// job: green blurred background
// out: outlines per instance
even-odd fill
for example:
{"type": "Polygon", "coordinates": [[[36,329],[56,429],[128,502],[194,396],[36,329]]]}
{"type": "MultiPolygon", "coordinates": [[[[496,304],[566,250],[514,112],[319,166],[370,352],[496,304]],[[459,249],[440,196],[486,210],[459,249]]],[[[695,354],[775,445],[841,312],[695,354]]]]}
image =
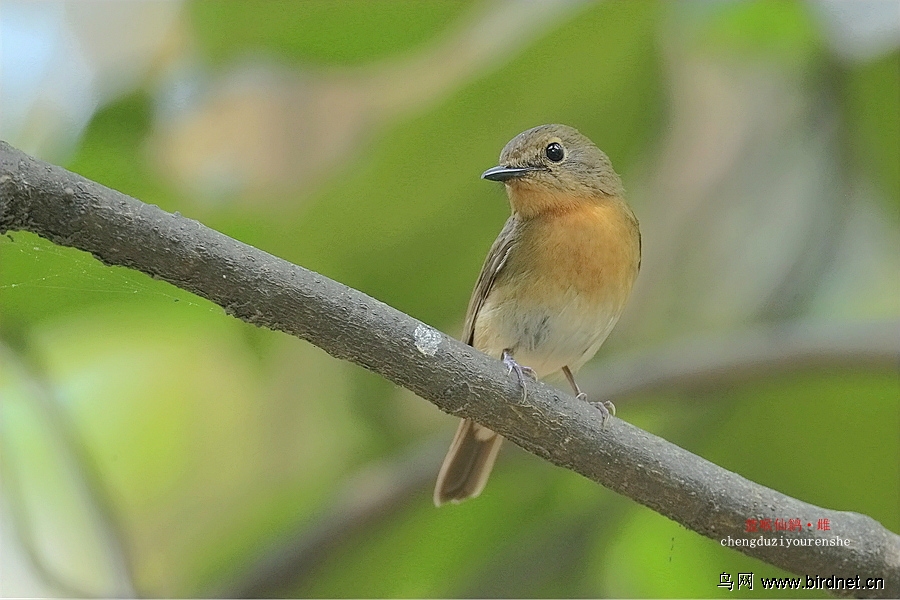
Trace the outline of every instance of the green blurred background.
{"type": "MultiPolygon", "coordinates": [[[[581,378],[599,394],[616,364],[640,365],[663,349],[702,366],[709,347],[755,352],[746,339],[786,330],[819,344],[823,360],[781,360],[777,368],[676,377],[656,388],[617,396],[618,416],[761,484],[823,507],[864,513],[900,532],[900,382],[891,355],[900,344],[900,6],[895,2],[582,2],[444,1],[27,3],[4,0],[0,9],[2,138],[28,152],[354,287],[456,336],[482,259],[509,212],[501,187],[478,180],[513,134],[545,122],[573,124],[605,150],[622,175],[644,235],[643,269],[627,314],[581,378]]],[[[774,576],[783,572],[710,541],[625,498],[507,444],[482,498],[437,510],[430,489],[457,421],[406,391],[298,340],[235,320],[214,305],[170,286],[20,231],[0,238],[0,354],[2,595],[422,597],[766,597],[768,592],[717,588],[720,572],[774,576]]]]}

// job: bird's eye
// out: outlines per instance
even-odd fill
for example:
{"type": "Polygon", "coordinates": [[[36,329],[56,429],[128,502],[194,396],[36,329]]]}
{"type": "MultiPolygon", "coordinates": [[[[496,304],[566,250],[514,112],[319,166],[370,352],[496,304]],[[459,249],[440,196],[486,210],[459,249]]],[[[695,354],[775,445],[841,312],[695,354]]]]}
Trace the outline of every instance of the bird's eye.
{"type": "Polygon", "coordinates": [[[560,143],[556,142],[552,142],[547,146],[545,151],[547,158],[553,162],[560,162],[564,157],[564,152],[563,148],[560,143]]]}

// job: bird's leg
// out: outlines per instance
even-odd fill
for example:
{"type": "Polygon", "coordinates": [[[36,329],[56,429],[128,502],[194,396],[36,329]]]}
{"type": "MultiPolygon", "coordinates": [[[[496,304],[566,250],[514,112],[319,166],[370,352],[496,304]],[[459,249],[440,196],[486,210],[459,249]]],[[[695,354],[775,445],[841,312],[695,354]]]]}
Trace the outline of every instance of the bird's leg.
{"type": "Polygon", "coordinates": [[[527,397],[526,378],[534,380],[536,379],[536,375],[533,369],[529,367],[521,365],[515,361],[510,351],[507,349],[502,352],[502,361],[508,368],[508,373],[516,372],[516,373],[523,390],[523,400],[527,397]]]}
{"type": "MultiPolygon", "coordinates": [[[[592,402],[588,401],[591,405],[595,406],[601,413],[601,419],[604,424],[610,415],[615,416],[616,412],[615,405],[609,400],[601,402],[592,402]]],[[[574,376],[568,366],[564,366],[562,370],[564,374],[576,393],[576,398],[587,402],[587,394],[581,391],[574,378],[574,376]]]]}

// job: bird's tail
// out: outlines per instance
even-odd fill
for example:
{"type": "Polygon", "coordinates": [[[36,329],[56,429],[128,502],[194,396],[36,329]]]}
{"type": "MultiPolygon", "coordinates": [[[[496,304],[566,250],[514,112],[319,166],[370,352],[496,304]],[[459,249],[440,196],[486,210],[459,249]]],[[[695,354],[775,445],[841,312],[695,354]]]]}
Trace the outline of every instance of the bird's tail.
{"type": "Polygon", "coordinates": [[[434,494],[435,505],[439,506],[447,502],[457,503],[480,494],[486,484],[503,440],[499,434],[476,423],[469,419],[462,419],[439,473],[434,494]]]}

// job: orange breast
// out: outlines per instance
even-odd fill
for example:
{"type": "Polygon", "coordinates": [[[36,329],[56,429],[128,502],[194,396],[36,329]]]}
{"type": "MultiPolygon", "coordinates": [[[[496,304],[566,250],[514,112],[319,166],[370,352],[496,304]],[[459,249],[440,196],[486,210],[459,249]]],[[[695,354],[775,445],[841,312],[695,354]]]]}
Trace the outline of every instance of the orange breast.
{"type": "Polygon", "coordinates": [[[615,197],[599,202],[580,202],[571,210],[548,212],[530,219],[524,228],[521,243],[515,257],[510,257],[511,271],[530,272],[528,279],[534,283],[529,287],[538,302],[573,288],[589,302],[621,310],[628,298],[637,274],[640,257],[639,233],[636,220],[625,202],[615,197]]]}

